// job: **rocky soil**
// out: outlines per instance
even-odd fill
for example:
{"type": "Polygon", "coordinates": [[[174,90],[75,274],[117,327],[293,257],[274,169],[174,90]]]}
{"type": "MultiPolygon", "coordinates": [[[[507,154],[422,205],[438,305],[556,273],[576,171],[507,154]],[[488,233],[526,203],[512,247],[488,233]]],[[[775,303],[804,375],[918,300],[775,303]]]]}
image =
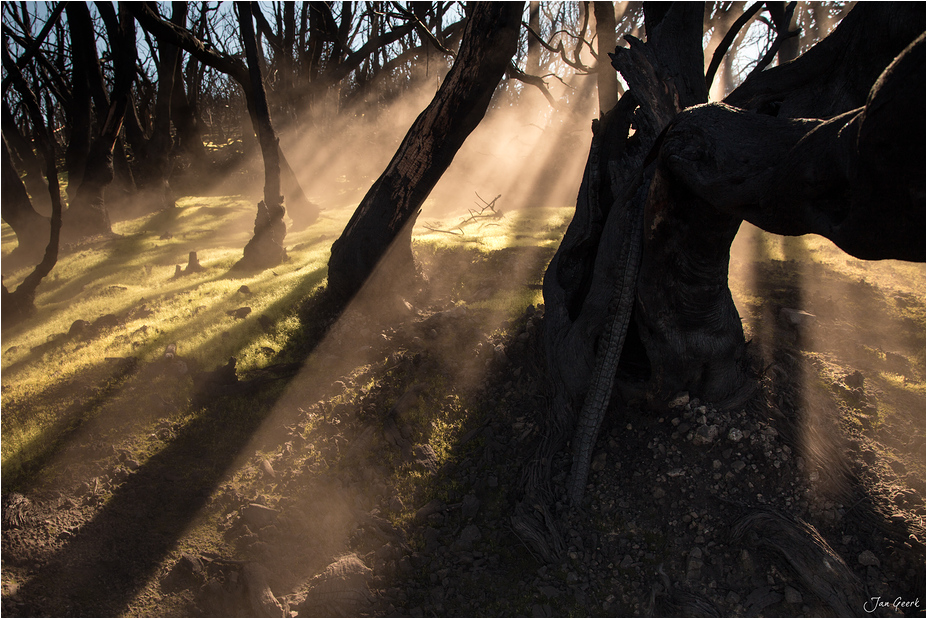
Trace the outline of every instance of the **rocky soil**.
{"type": "MultiPolygon", "coordinates": [[[[523,498],[525,465],[534,458],[550,411],[539,338],[544,309],[531,307],[517,322],[492,323],[492,315],[451,298],[404,310],[380,326],[349,312],[307,362],[327,377],[322,386],[307,387],[286,368],[212,384],[203,421],[189,421],[162,391],[165,413],[150,423],[144,441],[83,443],[68,466],[51,471],[26,492],[3,494],[2,615],[297,616],[923,616],[925,600],[924,410],[888,422],[875,415],[878,398],[864,373],[802,349],[798,337],[776,350],[760,374],[761,392],[745,408],[721,411],[684,393],[662,414],[614,405],[598,441],[585,501],[578,507],[559,499],[552,507],[565,552],[548,562],[513,527],[514,506],[523,498]],[[274,412],[234,427],[248,436],[235,444],[239,458],[207,446],[234,410],[247,409],[249,398],[274,399],[274,412]]],[[[563,498],[571,459],[567,448],[553,458],[553,495],[563,498]]],[[[785,320],[782,329],[801,328],[785,320]]]]}

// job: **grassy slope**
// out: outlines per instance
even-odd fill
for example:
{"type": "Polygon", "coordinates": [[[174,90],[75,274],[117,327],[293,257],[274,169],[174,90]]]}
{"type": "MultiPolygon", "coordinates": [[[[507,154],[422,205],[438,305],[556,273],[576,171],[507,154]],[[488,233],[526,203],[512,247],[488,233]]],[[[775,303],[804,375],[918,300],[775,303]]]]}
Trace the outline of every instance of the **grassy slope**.
{"type": "MultiPolygon", "coordinates": [[[[296,303],[324,283],[329,248],[350,215],[350,206],[331,206],[314,226],[287,235],[289,261],[274,270],[245,276],[229,274],[250,234],[254,206],[241,196],[183,198],[174,210],[119,223],[113,229],[121,238],[64,252],[54,270],[38,290],[38,315],[3,336],[3,481],[16,483],[22,469],[51,457],[61,437],[120,398],[153,398],[152,390],[120,383],[114,358],[135,357],[144,363],[159,360],[168,344],[177,343],[177,353],[201,369],[210,371],[236,356],[238,373],[275,363],[299,360],[286,357],[287,341],[299,331],[296,303]],[[92,323],[106,314],[116,314],[121,323],[91,338],[67,336],[73,322],[81,319],[92,323]],[[186,264],[189,251],[196,251],[205,271],[174,278],[175,266],[186,264]],[[244,321],[226,313],[243,306],[253,310],[244,321]],[[263,328],[256,319],[263,314],[273,322],[271,328],[263,328]],[[246,285],[251,294],[239,292],[246,285]]],[[[430,231],[421,225],[416,231],[416,250],[425,260],[450,248],[473,253],[467,263],[498,249],[540,245],[550,252],[560,237],[569,213],[568,209],[542,209],[465,224],[458,235],[430,231]]],[[[541,299],[539,291],[520,286],[496,288],[488,281],[485,296],[478,306],[497,308],[512,314],[541,299]]],[[[4,223],[2,249],[6,256],[15,246],[15,237],[4,223]]],[[[13,288],[29,271],[25,269],[7,274],[6,285],[13,288]]],[[[448,229],[460,222],[453,220],[426,224],[448,229]]],[[[534,272],[527,278],[539,283],[540,274],[534,272]]]]}
{"type": "MultiPolygon", "coordinates": [[[[28,488],[64,474],[78,456],[108,457],[115,446],[140,463],[200,461],[172,452],[173,446],[148,439],[163,430],[178,436],[175,445],[209,439],[217,460],[235,465],[215,475],[245,486],[259,477],[253,460],[224,456],[249,444],[240,434],[252,431],[266,414],[244,401],[219,417],[189,404],[190,378],[160,375],[124,378],[111,358],[134,356],[143,362],[159,360],[166,345],[176,341],[179,354],[204,370],[214,369],[235,355],[240,374],[275,363],[295,360],[290,343],[298,338],[297,302],[322,285],[330,245],[350,215],[350,205],[330,205],[316,225],[287,236],[290,261],[275,270],[240,278],[227,275],[250,235],[253,202],[240,197],[184,198],[176,210],[118,224],[115,229],[123,238],[66,253],[40,290],[37,317],[3,336],[3,489],[28,488]],[[65,336],[74,320],[92,321],[110,312],[127,319],[87,340],[65,336]],[[175,265],[186,265],[188,251],[195,251],[206,271],[173,280],[175,265]],[[253,311],[244,321],[225,314],[244,305],[253,311]],[[272,328],[261,328],[256,318],[263,314],[272,319],[272,328]],[[238,291],[247,284],[250,296],[238,291]]],[[[736,245],[731,265],[731,286],[749,337],[763,347],[775,347],[773,324],[780,307],[803,309],[817,315],[810,354],[819,357],[820,380],[839,378],[858,368],[880,392],[876,421],[887,426],[901,416],[923,437],[924,385],[924,265],[857,262],[821,239],[782,239],[746,229],[736,245]]],[[[536,286],[568,220],[570,208],[514,212],[498,219],[483,219],[454,228],[464,217],[437,222],[424,217],[415,230],[416,255],[432,264],[433,282],[450,304],[467,297],[471,310],[487,312],[495,323],[520,315],[526,306],[542,302],[536,286]],[[430,231],[426,226],[460,233],[430,231]]],[[[219,545],[214,523],[192,523],[175,550],[194,552],[219,545]]],[[[432,423],[439,459],[460,428],[460,420],[449,418],[432,423]]],[[[149,607],[143,597],[132,606],[139,614],[162,614],[166,608],[149,607]]],[[[307,371],[325,375],[326,356],[310,359],[307,371]]],[[[7,255],[16,241],[3,225],[3,255],[7,255]]],[[[912,475],[924,478],[923,460],[909,464],[912,475]]],[[[395,482],[398,489],[417,483],[412,476],[395,482]]],[[[8,287],[24,277],[24,271],[9,274],[8,287]]],[[[389,389],[388,374],[380,387],[372,383],[365,388],[389,389]]],[[[349,324],[342,329],[363,332],[366,326],[349,324]]],[[[336,410],[338,395],[326,403],[336,410]]],[[[408,415],[428,414],[416,407],[408,415]]],[[[355,374],[365,380],[361,364],[355,374]]]]}

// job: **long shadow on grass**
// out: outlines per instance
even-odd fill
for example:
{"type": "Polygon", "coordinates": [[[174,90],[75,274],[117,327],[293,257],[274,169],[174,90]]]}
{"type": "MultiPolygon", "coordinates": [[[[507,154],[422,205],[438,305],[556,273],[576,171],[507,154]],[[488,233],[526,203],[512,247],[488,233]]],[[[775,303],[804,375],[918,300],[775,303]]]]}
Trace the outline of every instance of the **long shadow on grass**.
{"type": "MultiPolygon", "coordinates": [[[[129,603],[150,581],[161,564],[205,506],[211,494],[240,456],[278,402],[286,384],[282,381],[275,381],[245,398],[224,397],[205,406],[196,418],[180,430],[172,441],[143,465],[126,482],[116,487],[106,506],[54,555],[35,577],[19,589],[19,595],[27,604],[25,608],[46,614],[111,615],[124,613],[129,603]]],[[[296,349],[305,358],[315,349],[333,315],[331,306],[321,294],[316,300],[315,311],[303,312],[304,329],[314,330],[287,351],[291,356],[296,349]]]]}
{"type": "MultiPolygon", "coordinates": [[[[245,398],[222,397],[205,406],[197,417],[177,431],[175,438],[114,490],[112,496],[98,514],[65,543],[18,592],[25,613],[37,613],[47,616],[118,616],[124,614],[129,603],[148,583],[165,557],[175,546],[205,506],[211,494],[273,409],[282,391],[280,382],[267,385],[245,398]]],[[[312,302],[315,314],[322,318],[331,315],[329,302],[323,291],[312,302]]],[[[319,330],[314,342],[307,341],[304,348],[307,356],[322,337],[319,330]]]]}

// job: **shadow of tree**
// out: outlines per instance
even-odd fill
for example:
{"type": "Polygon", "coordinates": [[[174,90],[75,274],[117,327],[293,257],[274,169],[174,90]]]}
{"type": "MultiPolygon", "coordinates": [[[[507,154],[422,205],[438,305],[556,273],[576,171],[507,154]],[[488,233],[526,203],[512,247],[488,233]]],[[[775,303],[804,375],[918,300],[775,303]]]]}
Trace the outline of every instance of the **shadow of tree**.
{"type": "MultiPolygon", "coordinates": [[[[118,616],[124,614],[128,605],[156,572],[164,559],[194,522],[216,488],[274,409],[283,387],[294,377],[290,374],[285,381],[255,381],[245,397],[219,396],[200,409],[194,418],[180,426],[170,440],[114,489],[105,504],[93,518],[65,541],[17,592],[26,608],[41,609],[42,614],[64,616],[118,616]]],[[[79,431],[86,432],[88,405],[73,412],[69,420],[71,429],[55,437],[48,435],[38,439],[49,443],[49,450],[34,462],[36,467],[45,464],[54,454],[57,443],[75,440],[79,431]]],[[[324,335],[323,321],[319,319],[285,355],[299,349],[306,358],[324,335]]],[[[329,314],[325,295],[320,291],[305,304],[304,316],[320,318],[329,314]]],[[[297,290],[277,304],[293,304],[304,291],[297,290]]],[[[110,426],[114,419],[94,419],[94,426],[110,426]]],[[[143,412],[140,422],[151,420],[143,412]]],[[[101,393],[100,398],[112,397],[110,393],[101,393]]]]}

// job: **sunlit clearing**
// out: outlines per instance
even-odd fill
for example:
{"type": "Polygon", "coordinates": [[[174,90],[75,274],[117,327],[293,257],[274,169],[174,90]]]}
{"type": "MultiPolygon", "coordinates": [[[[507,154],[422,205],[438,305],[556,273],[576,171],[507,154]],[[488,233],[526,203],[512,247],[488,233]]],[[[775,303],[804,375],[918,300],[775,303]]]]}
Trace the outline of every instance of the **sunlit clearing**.
{"type": "MultiPolygon", "coordinates": [[[[361,293],[317,344],[302,349],[306,331],[316,327],[299,314],[300,301],[314,296],[324,282],[331,243],[340,233],[357,203],[335,192],[317,223],[285,237],[289,260],[272,270],[243,276],[229,271],[249,238],[255,203],[248,197],[191,197],[180,200],[176,209],[114,224],[115,239],[63,250],[55,269],[38,290],[37,315],[3,335],[3,480],[12,487],[42,483],[92,495],[102,517],[126,503],[120,480],[99,474],[113,460],[127,462],[146,479],[168,476],[169,488],[158,490],[162,504],[179,506],[173,517],[178,550],[217,543],[214,525],[199,500],[223,501],[261,486],[268,502],[287,497],[305,513],[306,534],[319,541],[317,560],[336,554],[353,511],[392,495],[412,506],[419,496],[440,492],[391,445],[383,445],[382,425],[392,423],[415,449],[427,444],[439,466],[453,457],[452,449],[477,413],[472,398],[498,356],[497,346],[510,323],[520,319],[528,306],[541,304],[540,280],[573,211],[565,206],[506,211],[464,224],[471,214],[467,207],[447,208],[445,219],[419,218],[413,234],[413,250],[430,282],[426,298],[411,305],[361,293]],[[243,383],[260,385],[260,399],[222,388],[199,397],[195,382],[226,364],[230,356],[237,359],[235,371],[243,383]],[[287,472],[288,488],[264,483],[264,465],[284,453],[299,455],[300,468],[287,472]],[[336,440],[340,429],[359,424],[378,430],[364,435],[359,449],[348,450],[336,440]],[[203,271],[183,273],[194,250],[203,271]],[[300,366],[281,381],[272,378],[291,364],[300,366]],[[351,476],[352,484],[331,481],[333,474],[351,476]]],[[[29,270],[10,272],[5,282],[14,288],[29,270]]],[[[466,197],[476,211],[486,205],[475,195],[466,197]]],[[[4,224],[5,253],[15,241],[4,224]]],[[[393,513],[396,522],[411,517],[411,510],[393,513]]],[[[378,273],[369,283],[374,289],[387,273],[378,273]]],[[[308,573],[325,566],[309,562],[308,573]]]]}
{"type": "MultiPolygon", "coordinates": [[[[4,476],[9,463],[27,460],[32,456],[21,449],[52,419],[58,418],[55,390],[75,389],[79,397],[87,375],[105,375],[107,366],[118,365],[117,359],[135,358],[144,363],[159,359],[169,344],[177,345],[177,353],[207,370],[235,355],[242,370],[265,365],[270,357],[283,348],[298,323],[292,316],[294,303],[323,282],[331,238],[340,231],[349,212],[338,218],[326,217],[310,229],[288,235],[289,260],[272,271],[243,277],[228,275],[249,237],[247,226],[253,222],[254,204],[241,198],[188,197],[179,201],[175,210],[113,225],[121,238],[63,253],[51,275],[40,286],[36,304],[39,310],[36,316],[5,334],[3,354],[3,458],[4,476]],[[186,268],[190,251],[195,251],[204,270],[175,277],[176,267],[186,268]],[[233,312],[248,307],[251,320],[244,320],[233,312]],[[273,329],[263,329],[255,318],[264,316],[273,329]],[[77,333],[84,320],[87,333],[77,333]]],[[[10,274],[5,283],[14,288],[29,271],[24,269],[10,274]]]]}

